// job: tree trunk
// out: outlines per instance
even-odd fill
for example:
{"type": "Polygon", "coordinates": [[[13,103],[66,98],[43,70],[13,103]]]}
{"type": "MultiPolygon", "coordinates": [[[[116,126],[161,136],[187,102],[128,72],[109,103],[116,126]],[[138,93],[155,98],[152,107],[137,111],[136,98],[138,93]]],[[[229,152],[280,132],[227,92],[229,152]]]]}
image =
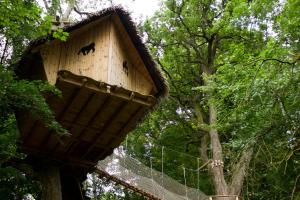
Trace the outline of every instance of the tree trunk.
{"type": "Polygon", "coordinates": [[[242,154],[241,158],[240,158],[238,163],[234,166],[231,184],[230,185],[230,189],[229,193],[232,194],[239,195],[242,189],[245,176],[248,169],[249,164],[251,160],[251,158],[253,154],[253,146],[251,146],[251,147],[245,150],[244,151],[242,154]]]}
{"type": "Polygon", "coordinates": [[[61,186],[60,177],[60,172],[58,167],[52,166],[45,166],[41,172],[41,176],[42,188],[42,200],[62,200],[61,186]]]}
{"type": "MultiPolygon", "coordinates": [[[[210,102],[209,109],[209,120],[211,128],[210,129],[209,133],[211,141],[212,149],[212,162],[210,166],[210,170],[213,176],[213,181],[215,189],[216,195],[227,195],[228,193],[228,188],[224,177],[224,173],[223,171],[224,165],[222,155],[222,149],[218,133],[215,127],[217,120],[217,111],[215,107],[212,102],[210,102]]],[[[224,200],[227,198],[223,198],[224,200]]]]}
{"type": "MultiPolygon", "coordinates": [[[[237,198],[233,195],[238,195],[242,187],[244,179],[244,173],[238,173],[242,176],[237,176],[233,175],[234,179],[235,179],[234,183],[239,186],[233,187],[237,190],[231,191],[235,193],[231,193],[230,189],[227,184],[225,180],[224,171],[224,165],[222,148],[218,132],[216,128],[217,118],[217,109],[213,102],[211,98],[208,99],[209,113],[209,126],[210,124],[209,135],[211,144],[212,152],[212,159],[211,164],[209,168],[210,173],[211,173],[214,186],[215,190],[215,200],[234,200],[237,198]]],[[[207,66],[202,66],[202,68],[200,63],[200,68],[205,75],[209,76],[214,73],[214,61],[217,47],[219,43],[218,37],[219,36],[215,35],[208,41],[208,45],[207,66]]],[[[246,167],[243,166],[245,162],[241,162],[239,169],[246,170],[246,167]]],[[[205,85],[208,85],[205,80],[205,85]]]]}
{"type": "Polygon", "coordinates": [[[234,167],[231,182],[229,187],[225,181],[224,172],[224,166],[222,152],[222,148],[219,137],[217,129],[215,127],[217,120],[217,111],[214,104],[211,101],[209,104],[209,115],[210,129],[209,133],[211,142],[212,152],[212,161],[209,169],[212,175],[215,191],[216,196],[213,200],[236,200],[242,189],[245,176],[250,162],[253,154],[253,146],[249,147],[248,149],[244,150],[238,162],[234,167]]]}

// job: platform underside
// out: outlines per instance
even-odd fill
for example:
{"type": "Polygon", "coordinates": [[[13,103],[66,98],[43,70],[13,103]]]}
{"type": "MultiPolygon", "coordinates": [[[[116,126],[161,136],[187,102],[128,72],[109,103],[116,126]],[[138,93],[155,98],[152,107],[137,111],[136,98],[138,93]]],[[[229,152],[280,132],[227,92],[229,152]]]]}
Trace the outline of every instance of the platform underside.
{"type": "Polygon", "coordinates": [[[156,98],[139,94],[122,88],[95,81],[86,77],[78,76],[66,71],[60,71],[57,80],[56,85],[62,92],[62,98],[54,97],[48,97],[47,100],[51,108],[54,112],[57,120],[72,136],[60,136],[48,129],[35,117],[29,113],[22,113],[18,117],[18,122],[20,127],[22,138],[21,151],[37,157],[42,157],[51,160],[61,161],[65,164],[76,165],[83,167],[90,167],[96,165],[98,160],[104,159],[106,156],[110,155],[115,147],[119,146],[125,137],[157,102],[156,98]]]}

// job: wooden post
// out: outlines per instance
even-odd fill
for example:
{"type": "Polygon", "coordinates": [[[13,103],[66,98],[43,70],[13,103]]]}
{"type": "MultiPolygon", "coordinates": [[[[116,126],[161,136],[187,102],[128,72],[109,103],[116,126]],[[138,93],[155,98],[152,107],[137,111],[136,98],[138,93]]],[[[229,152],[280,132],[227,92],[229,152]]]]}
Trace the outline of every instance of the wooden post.
{"type": "Polygon", "coordinates": [[[42,200],[62,200],[61,186],[60,175],[60,171],[58,167],[52,166],[51,165],[47,166],[45,165],[42,170],[40,174],[41,178],[42,186],[42,200]]]}

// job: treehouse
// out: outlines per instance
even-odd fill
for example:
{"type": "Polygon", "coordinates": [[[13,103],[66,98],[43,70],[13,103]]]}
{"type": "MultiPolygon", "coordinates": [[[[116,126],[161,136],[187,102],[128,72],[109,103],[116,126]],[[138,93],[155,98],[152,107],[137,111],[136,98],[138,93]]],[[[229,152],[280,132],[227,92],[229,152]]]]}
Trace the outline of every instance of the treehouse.
{"type": "Polygon", "coordinates": [[[22,137],[20,149],[31,156],[56,161],[62,163],[86,168],[96,165],[97,161],[103,159],[112,152],[115,147],[119,146],[126,136],[146,114],[158,103],[159,99],[167,94],[167,85],[161,73],[155,64],[137,32],[135,26],[126,12],[120,8],[111,8],[100,12],[78,23],[65,27],[64,30],[70,34],[68,40],[65,42],[49,37],[32,42],[29,48],[20,62],[20,70],[23,77],[29,79],[38,79],[45,80],[59,88],[62,93],[62,98],[48,95],[46,98],[57,120],[71,134],[67,136],[60,136],[47,129],[38,117],[30,113],[22,113],[17,116],[22,137]]]}

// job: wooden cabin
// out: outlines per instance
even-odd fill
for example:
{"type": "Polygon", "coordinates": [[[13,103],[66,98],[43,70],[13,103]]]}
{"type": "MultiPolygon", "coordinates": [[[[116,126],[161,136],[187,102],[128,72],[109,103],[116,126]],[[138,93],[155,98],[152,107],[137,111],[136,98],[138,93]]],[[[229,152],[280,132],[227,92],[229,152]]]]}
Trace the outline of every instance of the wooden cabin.
{"type": "Polygon", "coordinates": [[[111,8],[100,12],[82,21],[64,28],[65,31],[70,33],[68,40],[64,42],[49,37],[32,42],[28,50],[20,62],[20,73],[24,78],[45,80],[59,88],[62,92],[62,98],[47,95],[47,100],[57,120],[71,135],[62,137],[47,129],[37,116],[34,116],[30,113],[22,113],[17,117],[22,137],[20,149],[31,156],[52,160],[66,164],[82,166],[87,168],[95,165],[97,161],[103,159],[112,152],[115,147],[119,146],[125,137],[148,112],[158,103],[160,98],[166,96],[168,91],[166,83],[160,71],[155,64],[138,34],[135,26],[128,13],[120,8],[111,8]]]}

